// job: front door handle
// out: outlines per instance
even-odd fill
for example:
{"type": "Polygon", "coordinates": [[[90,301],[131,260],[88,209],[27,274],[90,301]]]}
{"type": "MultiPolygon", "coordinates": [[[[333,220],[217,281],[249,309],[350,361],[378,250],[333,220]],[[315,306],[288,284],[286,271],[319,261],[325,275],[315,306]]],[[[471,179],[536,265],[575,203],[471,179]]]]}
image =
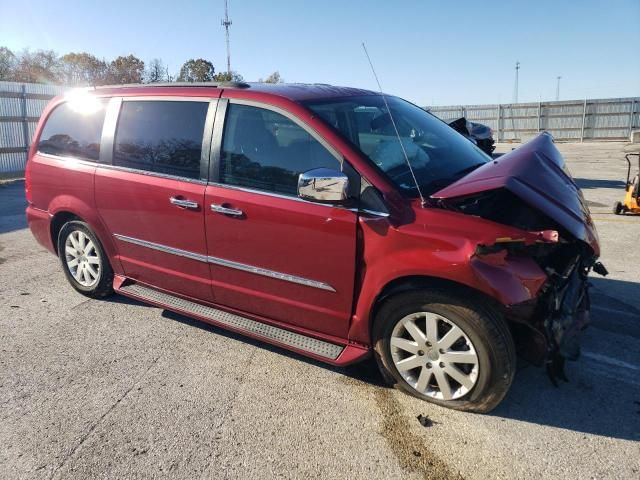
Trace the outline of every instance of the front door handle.
{"type": "Polygon", "coordinates": [[[210,207],[213,212],[222,213],[222,214],[231,216],[240,217],[244,214],[242,210],[241,210],[225,207],[223,205],[211,204],[210,207]]]}
{"type": "Polygon", "coordinates": [[[176,197],[170,197],[169,202],[170,200],[170,203],[179,207],[187,209],[198,209],[199,205],[198,203],[193,201],[176,197]]]}

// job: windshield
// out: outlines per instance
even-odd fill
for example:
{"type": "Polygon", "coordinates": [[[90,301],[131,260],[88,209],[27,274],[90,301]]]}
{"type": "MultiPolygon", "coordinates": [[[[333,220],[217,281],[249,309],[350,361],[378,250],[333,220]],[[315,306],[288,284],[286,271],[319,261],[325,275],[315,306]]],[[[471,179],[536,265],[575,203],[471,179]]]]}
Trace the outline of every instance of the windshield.
{"type": "Polygon", "coordinates": [[[396,135],[391,118],[382,96],[378,95],[365,96],[305,102],[306,106],[333,127],[375,163],[402,191],[411,196],[419,196],[402,150],[405,150],[423,195],[428,196],[447,186],[491,159],[470,141],[455,131],[445,123],[415,105],[396,97],[386,97],[387,101],[400,136],[400,141],[396,135]]]}

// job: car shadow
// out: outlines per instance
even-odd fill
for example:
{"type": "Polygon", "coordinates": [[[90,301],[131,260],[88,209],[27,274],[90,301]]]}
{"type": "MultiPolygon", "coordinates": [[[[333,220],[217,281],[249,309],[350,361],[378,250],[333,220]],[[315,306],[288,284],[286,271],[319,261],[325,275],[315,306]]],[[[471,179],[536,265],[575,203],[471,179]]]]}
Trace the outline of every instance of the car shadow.
{"type": "Polygon", "coordinates": [[[254,346],[289,358],[332,371],[369,384],[385,388],[389,388],[382,377],[376,365],[374,360],[370,358],[356,364],[344,367],[340,367],[325,363],[268,343],[212,325],[202,321],[168,310],[163,310],[162,315],[165,318],[180,322],[186,325],[254,346]]]}
{"type": "Polygon", "coordinates": [[[582,356],[575,362],[566,362],[566,371],[569,383],[560,382],[557,388],[551,382],[542,368],[527,366],[519,370],[507,397],[490,415],[585,433],[629,440],[640,440],[640,350],[637,346],[640,339],[640,309],[620,299],[640,298],[640,283],[593,277],[591,321],[590,327],[585,331],[582,356]]]}
{"type": "MultiPolygon", "coordinates": [[[[600,369],[597,375],[592,373],[593,358],[582,358],[575,362],[567,362],[565,369],[570,382],[561,382],[556,388],[547,376],[544,368],[529,365],[520,360],[518,372],[508,395],[496,409],[489,415],[538,425],[627,440],[640,440],[640,361],[636,361],[640,355],[638,350],[631,362],[623,362],[623,373],[636,374],[636,378],[624,378],[614,375],[609,377],[600,369]]],[[[624,337],[635,344],[640,337],[640,310],[617,299],[630,294],[640,298],[640,283],[594,278],[592,326],[585,335],[597,340],[604,335],[619,338],[624,337]],[[614,318],[606,315],[607,311],[627,312],[614,318]]],[[[248,344],[258,348],[343,375],[380,388],[391,388],[385,382],[372,358],[347,367],[339,367],[327,364],[270,344],[164,309],[161,316],[189,326],[248,344]]],[[[119,295],[108,300],[127,304],[151,306],[119,295]]],[[[600,342],[590,355],[596,359],[609,353],[600,342]]]]}
{"type": "Polygon", "coordinates": [[[596,179],[578,178],[574,178],[575,183],[582,189],[594,189],[603,188],[624,189],[626,186],[626,182],[622,180],[612,180],[596,179]]]}

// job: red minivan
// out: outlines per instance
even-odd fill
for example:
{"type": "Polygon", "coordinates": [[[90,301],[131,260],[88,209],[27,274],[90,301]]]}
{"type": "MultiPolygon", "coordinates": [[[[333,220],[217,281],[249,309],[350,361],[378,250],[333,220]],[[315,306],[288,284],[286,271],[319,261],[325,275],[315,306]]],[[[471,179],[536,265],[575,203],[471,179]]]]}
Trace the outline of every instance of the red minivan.
{"type": "Polygon", "coordinates": [[[563,361],[579,355],[578,333],[589,321],[588,272],[607,273],[600,263],[597,234],[582,194],[570,175],[550,135],[545,134],[494,160],[433,115],[402,99],[364,90],[321,85],[213,84],[128,85],[78,90],[52,100],[40,119],[26,166],[27,218],[35,239],[59,257],[67,279],[78,292],[99,299],[115,292],[174,311],[334,364],[347,365],[374,355],[385,379],[406,392],[445,407],[487,413],[503,399],[515,375],[516,353],[537,364],[546,363],[552,378],[562,375],[563,361]]]}

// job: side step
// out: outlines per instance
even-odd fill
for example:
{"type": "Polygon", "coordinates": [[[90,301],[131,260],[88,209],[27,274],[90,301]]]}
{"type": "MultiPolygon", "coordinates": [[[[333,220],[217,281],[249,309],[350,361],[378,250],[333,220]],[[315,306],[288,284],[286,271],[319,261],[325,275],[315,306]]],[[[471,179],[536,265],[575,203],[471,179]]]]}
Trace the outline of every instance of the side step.
{"type": "Polygon", "coordinates": [[[208,319],[217,324],[273,342],[284,345],[335,361],[343,351],[345,347],[293,332],[200,304],[137,284],[131,284],[120,288],[119,291],[126,295],[129,295],[174,309],[208,319]]]}

